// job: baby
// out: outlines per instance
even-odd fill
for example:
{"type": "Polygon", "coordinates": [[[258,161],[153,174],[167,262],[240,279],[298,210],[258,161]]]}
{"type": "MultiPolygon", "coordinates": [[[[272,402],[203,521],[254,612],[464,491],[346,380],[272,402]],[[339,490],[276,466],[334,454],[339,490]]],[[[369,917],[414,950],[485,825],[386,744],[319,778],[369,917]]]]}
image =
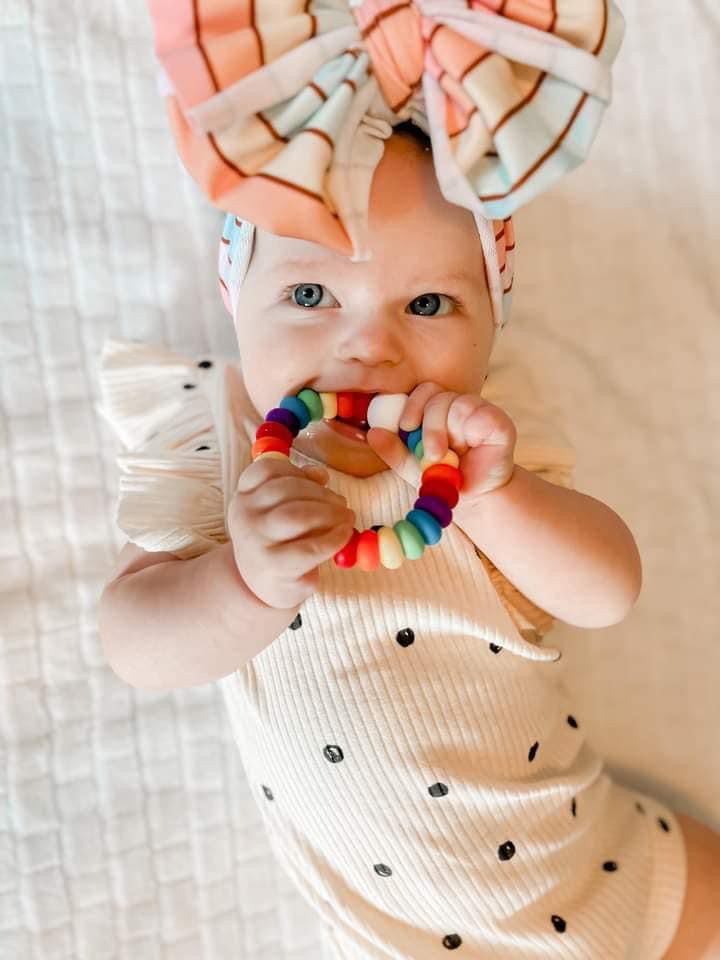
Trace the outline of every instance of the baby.
{"type": "MultiPolygon", "coordinates": [[[[580,627],[607,627],[627,617],[641,589],[641,565],[634,539],[618,514],[592,497],[542,479],[514,461],[517,432],[510,415],[481,396],[496,331],[473,215],[440,194],[429,153],[416,138],[396,132],[386,143],[369,195],[370,260],[358,262],[308,241],[257,231],[235,314],[239,362],[201,361],[194,373],[160,354],[150,373],[188,388],[207,375],[203,392],[185,390],[186,412],[143,446],[153,484],[173,466],[178,500],[198,535],[186,550],[164,549],[162,535],[148,541],[169,509],[159,486],[124,527],[138,543],[126,544],[99,603],[99,628],[108,660],[120,678],[139,688],[169,689],[218,680],[273,850],[321,920],[326,958],[436,958],[453,949],[466,959],[557,957],[609,960],[694,960],[720,956],[720,840],[709,828],[611,780],[583,738],[581,717],[555,680],[557,650],[529,641],[518,631],[477,557],[485,553],[522,595],[556,618],[580,627]],[[421,468],[397,434],[321,419],[296,434],[290,456],[251,458],[255,432],[268,410],[302,389],[408,395],[399,428],[422,427],[425,455],[432,460],[454,449],[465,481],[451,523],[417,563],[365,572],[331,563],[355,529],[394,523],[413,507],[421,468]]],[[[153,401],[137,382],[142,404],[153,401]]]]}

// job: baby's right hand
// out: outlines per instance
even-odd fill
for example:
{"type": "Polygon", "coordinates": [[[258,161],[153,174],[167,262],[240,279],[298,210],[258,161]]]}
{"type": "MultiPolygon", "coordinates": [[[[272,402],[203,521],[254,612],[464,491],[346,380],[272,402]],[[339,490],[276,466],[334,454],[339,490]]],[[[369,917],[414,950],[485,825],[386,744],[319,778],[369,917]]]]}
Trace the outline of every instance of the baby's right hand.
{"type": "Polygon", "coordinates": [[[352,534],[355,515],[348,507],[345,498],[324,487],[328,479],[327,470],[318,466],[296,467],[290,460],[266,457],[253,462],[240,475],[237,487],[228,507],[228,524],[237,567],[244,581],[257,597],[270,606],[283,609],[297,606],[316,590],[319,582],[319,564],[331,557],[347,543],[352,534]]]}

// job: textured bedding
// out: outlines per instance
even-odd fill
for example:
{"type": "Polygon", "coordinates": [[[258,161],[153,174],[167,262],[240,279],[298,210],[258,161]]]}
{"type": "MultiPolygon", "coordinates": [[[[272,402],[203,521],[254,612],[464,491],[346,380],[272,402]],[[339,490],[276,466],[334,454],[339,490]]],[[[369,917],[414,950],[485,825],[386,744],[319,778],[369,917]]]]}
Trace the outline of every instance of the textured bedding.
{"type": "MultiPolygon", "coordinates": [[[[97,599],[123,538],[113,525],[117,446],[98,413],[95,364],[106,335],[160,341],[183,352],[235,352],[234,337],[216,287],[216,243],[223,215],[208,206],[177,160],[157,87],[148,18],[142,1],[64,4],[8,0],[0,13],[1,104],[0,287],[0,957],[10,960],[132,958],[136,960],[317,960],[320,940],[315,918],[271,854],[214,685],[167,693],[140,692],[121,683],[104,661],[95,623],[97,599]]],[[[560,425],[576,451],[575,486],[615,508],[633,532],[643,558],[644,590],[628,619],[612,627],[587,631],[556,623],[550,640],[562,650],[561,679],[583,706],[584,731],[615,777],[720,830],[719,589],[720,352],[718,348],[720,184],[715,171],[720,142],[718,49],[720,14],[710,2],[662,3],[650,18],[636,0],[626,0],[627,35],[614,70],[614,98],[587,163],[514,218],[519,239],[512,319],[500,338],[496,362],[530,366],[538,391],[517,400],[538,405],[560,425]]]]}

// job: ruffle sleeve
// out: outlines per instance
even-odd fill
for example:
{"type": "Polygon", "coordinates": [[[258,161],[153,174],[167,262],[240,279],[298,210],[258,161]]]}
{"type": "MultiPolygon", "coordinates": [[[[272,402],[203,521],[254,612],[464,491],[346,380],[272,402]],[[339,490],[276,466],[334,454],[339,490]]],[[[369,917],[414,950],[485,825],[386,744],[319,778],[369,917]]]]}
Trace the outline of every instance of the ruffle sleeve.
{"type": "MultiPolygon", "coordinates": [[[[482,395],[489,401],[505,410],[512,418],[518,430],[514,462],[549,482],[574,490],[575,451],[558,421],[548,414],[549,405],[541,395],[529,368],[514,358],[511,362],[491,366],[482,395]]],[[[523,595],[498,569],[486,555],[476,547],[476,553],[483,564],[500,598],[520,633],[530,642],[540,642],[555,624],[555,618],[523,595]]]]}
{"type": "Polygon", "coordinates": [[[115,456],[120,476],[115,521],[129,540],[148,552],[166,551],[188,560],[226,541],[221,451],[209,396],[218,375],[218,360],[185,357],[161,345],[108,337],[104,343],[97,368],[101,399],[95,409],[112,429],[125,450],[115,456]]]}

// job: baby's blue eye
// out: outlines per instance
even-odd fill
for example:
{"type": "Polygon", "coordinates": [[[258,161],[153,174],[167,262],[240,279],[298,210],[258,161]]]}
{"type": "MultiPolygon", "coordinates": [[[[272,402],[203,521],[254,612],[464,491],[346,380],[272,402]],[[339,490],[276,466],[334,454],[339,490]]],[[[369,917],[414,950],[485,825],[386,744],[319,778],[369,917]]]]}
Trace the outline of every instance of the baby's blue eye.
{"type": "Polygon", "coordinates": [[[432,316],[444,314],[451,312],[454,306],[452,299],[446,295],[434,293],[427,293],[417,297],[408,305],[407,312],[422,316],[432,316]],[[441,310],[443,305],[442,301],[446,301],[447,309],[441,310]]]}
{"type": "Polygon", "coordinates": [[[313,283],[301,283],[292,288],[292,299],[296,305],[306,308],[312,308],[318,306],[340,306],[335,299],[322,285],[313,283]],[[333,303],[322,302],[327,296],[331,299],[333,303]]]}

